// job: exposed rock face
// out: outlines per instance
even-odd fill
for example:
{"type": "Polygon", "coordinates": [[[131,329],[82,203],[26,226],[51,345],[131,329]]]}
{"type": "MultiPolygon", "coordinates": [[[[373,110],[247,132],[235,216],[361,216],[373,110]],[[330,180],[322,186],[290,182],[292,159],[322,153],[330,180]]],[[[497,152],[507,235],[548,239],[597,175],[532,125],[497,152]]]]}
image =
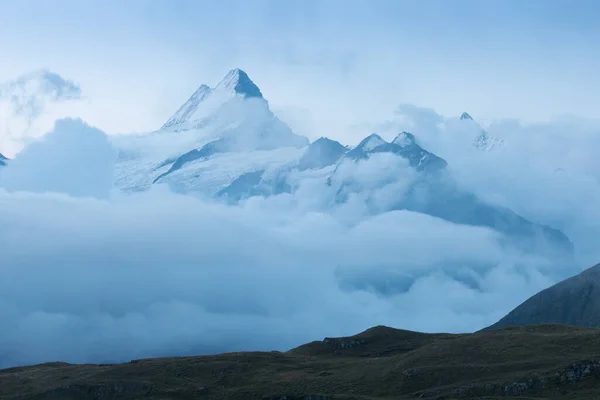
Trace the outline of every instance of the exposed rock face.
{"type": "Polygon", "coordinates": [[[509,326],[541,324],[548,324],[552,323],[588,327],[600,327],[600,263],[577,275],[562,281],[553,286],[538,293],[527,300],[512,311],[498,322],[485,329],[492,329],[509,326]]]}
{"type": "Polygon", "coordinates": [[[600,378],[600,361],[596,360],[585,360],[583,361],[575,362],[570,365],[565,367],[558,372],[556,374],[555,378],[558,383],[574,383],[580,381],[589,376],[593,376],[596,378],[600,378]]]}
{"type": "Polygon", "coordinates": [[[536,374],[522,380],[498,384],[475,385],[458,387],[453,390],[453,395],[457,397],[492,396],[515,397],[534,394],[549,390],[554,391],[558,389],[564,389],[587,378],[600,378],[600,362],[596,360],[582,360],[566,366],[557,371],[554,375],[543,376],[536,374]]]}
{"type": "Polygon", "coordinates": [[[362,339],[340,338],[325,338],[323,341],[324,344],[330,345],[336,348],[347,349],[354,348],[366,343],[366,341],[362,339]]]}

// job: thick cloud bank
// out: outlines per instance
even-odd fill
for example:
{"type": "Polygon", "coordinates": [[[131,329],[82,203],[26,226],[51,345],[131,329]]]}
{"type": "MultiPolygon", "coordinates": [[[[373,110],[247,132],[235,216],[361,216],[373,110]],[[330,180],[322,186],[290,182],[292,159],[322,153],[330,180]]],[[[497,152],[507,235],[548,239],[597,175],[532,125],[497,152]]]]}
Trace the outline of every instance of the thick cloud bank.
{"type": "Polygon", "coordinates": [[[0,186],[12,191],[49,192],[65,193],[77,197],[89,197],[108,198],[113,182],[113,169],[116,158],[116,153],[109,142],[104,132],[86,125],[80,120],[64,119],[56,122],[52,131],[26,148],[10,163],[10,167],[0,171],[0,186]]]}
{"type": "MultiPolygon", "coordinates": [[[[491,324],[530,295],[578,269],[576,265],[553,265],[547,261],[504,251],[497,233],[487,229],[456,225],[418,213],[397,210],[373,216],[360,215],[350,203],[332,213],[317,212],[298,203],[307,190],[318,190],[316,185],[302,187],[297,198],[287,194],[266,199],[255,197],[237,206],[228,206],[190,196],[174,194],[159,186],[147,192],[128,195],[110,191],[107,181],[113,155],[102,133],[76,120],[58,121],[53,133],[32,145],[0,172],[0,223],[0,367],[49,361],[90,362],[124,361],[133,358],[241,350],[284,349],[326,336],[347,335],[378,324],[425,331],[472,331],[491,324]]],[[[599,194],[598,184],[580,161],[572,168],[573,180],[548,180],[548,185],[558,184],[574,192],[559,193],[553,185],[546,190],[536,180],[536,168],[517,174],[514,164],[496,164],[496,186],[465,173],[471,166],[466,162],[455,167],[461,182],[492,198],[496,188],[504,188],[508,203],[541,222],[561,222],[577,245],[590,233],[600,233],[597,214],[583,197],[573,195],[586,193],[593,198],[599,194]],[[543,208],[526,205],[527,197],[546,200],[543,208]],[[515,189],[507,181],[517,179],[515,189]]],[[[385,156],[360,173],[364,185],[372,184],[371,176],[380,175],[385,156]]],[[[444,156],[453,161],[447,146],[444,156]]]]}
{"type": "Polygon", "coordinates": [[[548,123],[524,124],[515,120],[501,120],[488,122],[484,127],[489,137],[501,139],[502,145],[488,151],[481,151],[472,144],[483,128],[475,121],[462,121],[457,118],[446,118],[429,109],[406,105],[398,108],[397,116],[385,124],[373,128],[393,134],[399,130],[409,130],[417,136],[424,147],[447,160],[453,175],[462,186],[489,202],[507,207],[530,220],[562,230],[575,244],[578,264],[590,266],[600,260],[600,250],[597,245],[597,236],[600,232],[600,214],[597,205],[600,201],[600,159],[596,156],[600,145],[600,121],[574,118],[562,118],[548,123]]]}

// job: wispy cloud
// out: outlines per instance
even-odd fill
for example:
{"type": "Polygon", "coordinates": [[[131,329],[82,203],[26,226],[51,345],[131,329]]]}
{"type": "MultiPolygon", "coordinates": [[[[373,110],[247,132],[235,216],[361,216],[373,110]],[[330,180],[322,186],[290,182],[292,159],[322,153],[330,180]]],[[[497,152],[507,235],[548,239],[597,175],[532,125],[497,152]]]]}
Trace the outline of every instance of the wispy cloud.
{"type": "Polygon", "coordinates": [[[81,88],[71,81],[65,79],[58,74],[48,70],[40,70],[32,72],[0,85],[0,99],[9,101],[16,115],[23,116],[29,121],[39,116],[44,110],[48,103],[77,99],[81,98],[81,88]]]}
{"type": "Polygon", "coordinates": [[[0,84],[0,150],[11,157],[33,139],[42,135],[50,129],[55,118],[68,116],[72,112],[73,102],[82,100],[82,92],[80,86],[56,73],[45,69],[24,74],[15,79],[0,84]]]}

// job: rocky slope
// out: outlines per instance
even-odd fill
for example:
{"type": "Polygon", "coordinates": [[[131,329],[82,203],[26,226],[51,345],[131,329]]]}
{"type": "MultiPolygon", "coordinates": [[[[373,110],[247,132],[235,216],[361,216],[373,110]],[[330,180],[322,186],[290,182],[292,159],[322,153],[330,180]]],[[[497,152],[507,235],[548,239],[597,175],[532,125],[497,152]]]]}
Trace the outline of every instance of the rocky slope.
{"type": "Polygon", "coordinates": [[[552,325],[541,325],[459,335],[418,333],[379,326],[352,337],[328,338],[299,347],[288,352],[254,352],[225,354],[210,356],[138,360],[118,365],[74,365],[54,363],[0,370],[0,398],[4,400],[64,399],[83,400],[114,399],[296,399],[317,400],[340,399],[413,399],[418,398],[441,399],[476,398],[495,399],[505,398],[530,399],[595,399],[600,397],[600,330],[552,325]]]}
{"type": "Polygon", "coordinates": [[[494,329],[509,326],[543,324],[563,324],[586,327],[600,327],[600,263],[582,272],[536,294],[524,302],[495,324],[485,329],[494,329]]]}

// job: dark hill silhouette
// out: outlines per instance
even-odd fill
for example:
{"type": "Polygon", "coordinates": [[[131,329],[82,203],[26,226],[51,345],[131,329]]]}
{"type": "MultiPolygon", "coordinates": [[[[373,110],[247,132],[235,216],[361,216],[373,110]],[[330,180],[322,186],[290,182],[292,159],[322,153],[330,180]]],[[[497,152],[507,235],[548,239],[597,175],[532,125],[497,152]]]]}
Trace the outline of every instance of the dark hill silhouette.
{"type": "Polygon", "coordinates": [[[64,363],[52,363],[0,370],[0,400],[49,399],[89,400],[108,399],[271,399],[275,400],[386,399],[441,399],[474,398],[497,399],[509,397],[523,399],[600,399],[600,329],[550,325],[522,327],[513,327],[470,334],[426,334],[378,326],[351,337],[331,338],[301,346],[287,352],[245,352],[206,356],[136,360],[129,363],[109,365],[72,365],[64,363]]]}
{"type": "Polygon", "coordinates": [[[527,300],[512,311],[499,321],[486,329],[494,329],[509,326],[518,326],[540,324],[562,324],[586,327],[600,327],[600,263],[577,275],[564,280],[538,293],[527,300]]]}

